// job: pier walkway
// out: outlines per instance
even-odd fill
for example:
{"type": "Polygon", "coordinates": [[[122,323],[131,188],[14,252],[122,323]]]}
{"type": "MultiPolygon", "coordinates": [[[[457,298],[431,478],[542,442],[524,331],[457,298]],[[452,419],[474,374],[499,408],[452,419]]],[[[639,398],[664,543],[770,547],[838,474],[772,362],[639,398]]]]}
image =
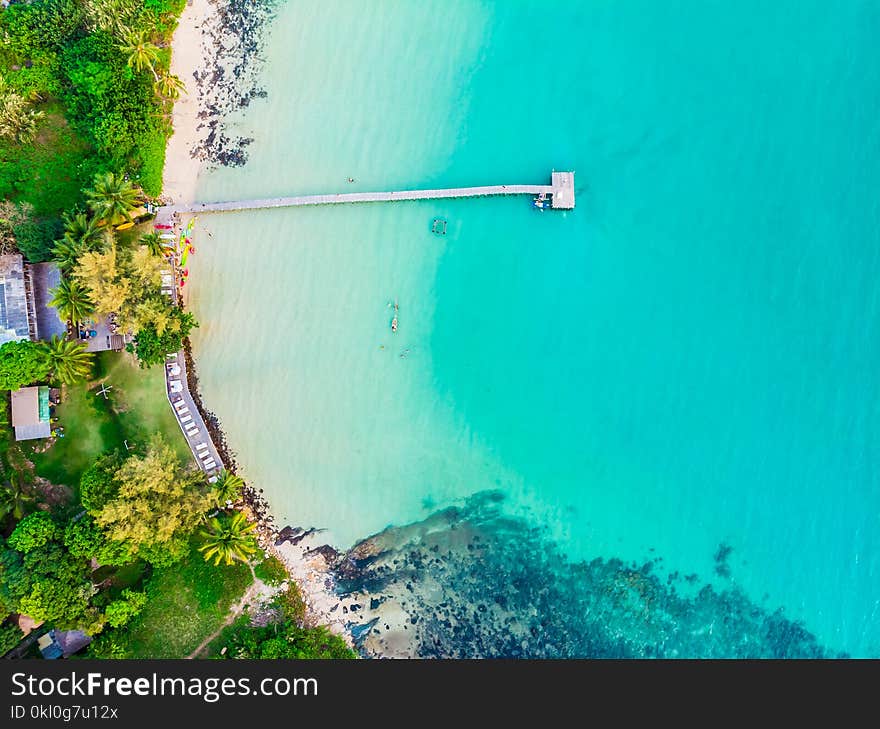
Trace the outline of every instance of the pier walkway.
{"type": "Polygon", "coordinates": [[[235,211],[315,205],[454,198],[511,195],[544,195],[550,198],[552,209],[573,209],[575,205],[574,172],[552,172],[550,185],[499,185],[491,186],[380,192],[359,192],[270,198],[240,201],[195,203],[191,205],[167,208],[167,213],[186,214],[235,211]]]}
{"type": "Polygon", "coordinates": [[[166,394],[177,421],[199,467],[212,480],[224,465],[214,444],[210,434],[188,389],[186,366],[183,350],[167,356],[165,366],[166,394]]]}
{"type": "MultiPolygon", "coordinates": [[[[164,206],[159,210],[156,221],[166,225],[171,224],[175,216],[200,213],[225,212],[314,205],[478,197],[482,196],[531,195],[549,198],[552,209],[574,209],[575,203],[574,172],[560,172],[552,171],[550,185],[510,185],[380,192],[359,192],[272,198],[239,201],[204,203],[176,206],[164,206]]],[[[184,355],[181,351],[168,355],[165,365],[166,394],[178,423],[198,465],[213,481],[224,465],[188,388],[184,355]]],[[[175,266],[172,271],[163,274],[163,292],[177,300],[176,290],[179,277],[175,266]]]]}

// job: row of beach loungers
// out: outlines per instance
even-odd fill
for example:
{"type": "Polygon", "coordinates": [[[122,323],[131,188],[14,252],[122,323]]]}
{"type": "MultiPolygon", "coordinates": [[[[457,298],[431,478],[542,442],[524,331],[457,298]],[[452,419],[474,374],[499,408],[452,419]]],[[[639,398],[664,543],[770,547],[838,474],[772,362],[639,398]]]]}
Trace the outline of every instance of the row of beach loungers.
{"type": "MultiPolygon", "coordinates": [[[[195,424],[191,411],[183,398],[178,396],[172,402],[177,418],[189,439],[194,439],[200,435],[200,430],[195,424]]],[[[208,473],[219,470],[219,465],[212,455],[209,446],[203,441],[195,445],[195,451],[199,462],[203,469],[208,473]]],[[[177,356],[175,352],[166,356],[169,361],[168,366],[168,373],[180,374],[180,369],[176,362],[177,356]]],[[[208,480],[212,483],[217,482],[217,475],[213,474],[208,480]]],[[[170,380],[170,382],[179,382],[179,380],[170,380]]],[[[172,392],[178,391],[172,387],[172,392]]]]}
{"type": "Polygon", "coordinates": [[[162,287],[162,293],[169,296],[173,296],[174,292],[174,280],[173,273],[169,270],[161,271],[162,287]]]}

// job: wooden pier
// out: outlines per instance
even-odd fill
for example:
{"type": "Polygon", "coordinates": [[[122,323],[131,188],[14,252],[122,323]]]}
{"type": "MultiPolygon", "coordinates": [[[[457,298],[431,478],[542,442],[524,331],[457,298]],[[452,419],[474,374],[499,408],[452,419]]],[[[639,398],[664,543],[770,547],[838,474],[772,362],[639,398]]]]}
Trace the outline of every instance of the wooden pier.
{"type": "Polygon", "coordinates": [[[575,203],[574,172],[554,172],[551,176],[551,185],[502,185],[475,187],[377,192],[358,192],[271,198],[239,201],[199,203],[163,209],[168,213],[185,214],[250,210],[302,206],[353,203],[379,202],[512,195],[548,195],[553,209],[574,209],[575,203]]]}

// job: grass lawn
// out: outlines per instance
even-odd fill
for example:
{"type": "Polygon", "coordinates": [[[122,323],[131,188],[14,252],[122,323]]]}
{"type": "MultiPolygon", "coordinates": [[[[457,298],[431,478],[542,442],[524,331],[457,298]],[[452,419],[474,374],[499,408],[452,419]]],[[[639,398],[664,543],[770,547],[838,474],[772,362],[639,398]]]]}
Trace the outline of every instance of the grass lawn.
{"type": "Polygon", "coordinates": [[[133,356],[126,353],[103,352],[98,354],[93,378],[88,382],[66,387],[63,401],[56,409],[56,415],[64,429],[64,438],[58,440],[45,452],[37,453],[40,443],[25,446],[26,452],[35,465],[37,474],[54,483],[77,487],[81,474],[99,455],[117,450],[125,454],[124,440],[134,449],[142,448],[152,434],[161,433],[176,451],[183,462],[191,461],[191,454],[165,396],[162,368],[156,367],[146,370],[139,368],[133,356]],[[106,400],[96,392],[103,381],[111,388],[106,400]]]}
{"type": "Polygon", "coordinates": [[[194,548],[185,560],[169,567],[156,569],[146,586],[150,599],[146,607],[117,638],[130,658],[184,658],[196,649],[203,640],[222,625],[228,614],[230,606],[242,596],[253,580],[248,566],[241,564],[215,567],[204,560],[194,548]]]}

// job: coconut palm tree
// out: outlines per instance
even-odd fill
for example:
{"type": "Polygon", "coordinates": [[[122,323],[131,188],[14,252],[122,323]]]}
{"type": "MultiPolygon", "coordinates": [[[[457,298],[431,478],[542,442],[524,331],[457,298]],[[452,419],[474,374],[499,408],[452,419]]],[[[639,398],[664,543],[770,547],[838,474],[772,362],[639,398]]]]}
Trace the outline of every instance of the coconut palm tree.
{"type": "Polygon", "coordinates": [[[5,509],[8,513],[12,513],[13,519],[20,521],[25,515],[35,501],[35,497],[29,494],[25,489],[23,477],[20,471],[14,469],[10,469],[9,476],[9,480],[4,490],[0,495],[0,500],[3,504],[1,511],[5,509]]]}
{"type": "Polygon", "coordinates": [[[75,326],[87,318],[93,313],[95,306],[89,295],[89,291],[76,279],[70,279],[64,278],[58,287],[50,290],[52,297],[50,303],[59,313],[64,320],[70,322],[75,326]]]}
{"type": "Polygon", "coordinates": [[[144,32],[131,33],[126,36],[123,43],[119,47],[122,52],[127,55],[127,64],[139,72],[147,68],[152,73],[155,82],[159,83],[159,78],[154,68],[159,58],[159,48],[148,40],[144,32]]]}
{"type": "Polygon", "coordinates": [[[14,92],[0,90],[0,136],[20,144],[26,144],[35,138],[38,123],[44,116],[44,112],[34,110],[25,98],[14,92]]]}
{"type": "Polygon", "coordinates": [[[58,265],[62,272],[66,274],[70,272],[76,265],[79,259],[88,249],[85,245],[77,241],[63,239],[56,242],[52,250],[53,259],[58,265]]]}
{"type": "Polygon", "coordinates": [[[159,234],[155,231],[151,231],[141,236],[140,243],[147,248],[152,255],[160,257],[165,255],[169,250],[164,246],[163,241],[159,234]]]}
{"type": "Polygon", "coordinates": [[[86,351],[86,345],[54,335],[48,345],[48,351],[55,377],[63,383],[68,385],[87,378],[91,374],[94,356],[92,353],[86,351]]]}
{"type": "Polygon", "coordinates": [[[53,258],[65,274],[73,269],[84,252],[101,248],[103,240],[103,233],[96,220],[82,213],[71,214],[64,214],[65,231],[62,239],[57,241],[53,249],[53,258]]]}
{"type": "Polygon", "coordinates": [[[248,558],[257,553],[259,548],[254,537],[251,533],[256,525],[249,522],[242,512],[238,511],[231,515],[210,518],[205,529],[200,530],[200,535],[204,541],[199,550],[207,562],[213,559],[215,567],[222,561],[225,565],[230,565],[237,561],[247,562],[248,558]]]}
{"type": "Polygon", "coordinates": [[[91,30],[100,29],[120,39],[128,37],[131,33],[131,28],[137,21],[139,13],[143,11],[143,0],[82,0],[79,4],[82,8],[84,14],[86,27],[91,30]]]}
{"type": "Polygon", "coordinates": [[[90,218],[84,213],[79,213],[71,214],[65,213],[63,217],[64,225],[64,240],[73,241],[84,244],[90,251],[100,247],[103,241],[102,230],[95,218],[90,218]]]}
{"type": "Polygon", "coordinates": [[[132,184],[121,175],[108,172],[103,174],[96,175],[92,189],[84,191],[90,208],[99,221],[109,225],[113,225],[124,220],[131,221],[130,213],[139,203],[139,193],[132,184]]]}
{"type": "Polygon", "coordinates": [[[235,502],[240,496],[244,482],[240,477],[224,469],[219,474],[216,482],[212,484],[218,504],[222,507],[229,502],[235,502]]]}
{"type": "Polygon", "coordinates": [[[158,94],[164,98],[169,99],[177,99],[181,92],[186,93],[186,89],[184,84],[178,76],[168,73],[164,73],[155,84],[158,94]]]}

